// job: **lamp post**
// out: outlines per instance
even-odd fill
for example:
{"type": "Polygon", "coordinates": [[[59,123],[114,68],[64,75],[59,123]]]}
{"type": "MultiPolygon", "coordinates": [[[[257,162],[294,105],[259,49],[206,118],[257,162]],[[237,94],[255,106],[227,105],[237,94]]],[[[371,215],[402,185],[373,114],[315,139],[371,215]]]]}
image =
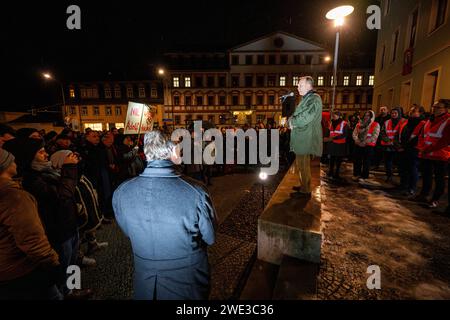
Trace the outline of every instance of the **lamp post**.
{"type": "Polygon", "coordinates": [[[262,171],[261,171],[259,175],[259,177],[261,181],[262,189],[262,210],[264,210],[265,206],[265,181],[267,180],[268,176],[266,172],[262,171]]]}
{"type": "Polygon", "coordinates": [[[354,11],[354,7],[346,5],[347,6],[342,6],[335,8],[331,10],[326,14],[326,18],[334,21],[334,24],[337,29],[336,34],[334,61],[333,91],[331,113],[333,113],[335,108],[336,95],[337,73],[338,56],[339,50],[340,32],[342,27],[344,23],[345,17],[349,15],[354,11]]]}
{"type": "MultiPolygon", "coordinates": [[[[65,119],[64,117],[67,110],[66,111],[66,106],[64,90],[63,85],[60,81],[56,80],[50,73],[46,72],[47,73],[43,73],[42,75],[45,80],[52,80],[59,84],[61,91],[63,105],[62,108],[62,113],[63,121],[65,124],[65,119]]],[[[79,126],[81,127],[81,113],[80,116],[80,122],[79,126]]]]}
{"type": "MultiPolygon", "coordinates": [[[[164,95],[164,99],[166,99],[166,93],[167,95],[167,99],[169,99],[168,91],[169,88],[166,77],[166,71],[165,69],[160,67],[157,71],[158,76],[161,77],[163,84],[164,95]]],[[[172,125],[174,131],[175,129],[174,112],[174,108],[173,101],[171,105],[172,121],[172,125]]]]}

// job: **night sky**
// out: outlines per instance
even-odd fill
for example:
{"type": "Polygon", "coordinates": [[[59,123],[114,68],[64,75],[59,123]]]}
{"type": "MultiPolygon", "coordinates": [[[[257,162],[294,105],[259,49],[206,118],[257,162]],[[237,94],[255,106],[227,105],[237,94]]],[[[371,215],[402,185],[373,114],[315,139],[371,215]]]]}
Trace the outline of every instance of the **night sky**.
{"type": "Polygon", "coordinates": [[[178,50],[217,50],[222,51],[274,31],[285,31],[323,44],[333,50],[335,36],[332,24],[325,19],[326,12],[338,5],[349,4],[355,6],[355,11],[349,19],[342,36],[341,58],[347,63],[364,60],[370,64],[374,59],[376,47],[376,32],[366,29],[366,8],[371,4],[379,4],[377,0],[351,0],[347,1],[329,0],[302,1],[298,0],[218,1],[212,0],[170,1],[97,1],[59,1],[15,1],[7,6],[2,3],[0,26],[1,55],[3,78],[1,89],[0,110],[27,110],[32,106],[43,107],[61,102],[59,87],[54,83],[43,81],[39,73],[49,70],[62,82],[81,80],[103,80],[110,73],[123,79],[136,80],[136,74],[151,76],[152,65],[159,65],[162,52],[178,50]],[[67,30],[66,25],[66,9],[72,3],[81,7],[81,30],[67,30]]]}

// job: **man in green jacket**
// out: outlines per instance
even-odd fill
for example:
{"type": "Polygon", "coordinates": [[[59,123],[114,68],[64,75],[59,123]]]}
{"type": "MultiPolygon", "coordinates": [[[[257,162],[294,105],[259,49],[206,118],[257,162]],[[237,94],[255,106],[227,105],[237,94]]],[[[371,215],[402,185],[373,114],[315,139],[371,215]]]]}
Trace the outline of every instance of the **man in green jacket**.
{"type": "Polygon", "coordinates": [[[312,157],[316,156],[321,158],[323,149],[323,136],[321,123],[322,119],[322,101],[320,96],[314,92],[314,82],[313,78],[308,76],[300,79],[298,86],[299,94],[303,97],[301,102],[292,116],[289,120],[289,124],[291,129],[291,151],[296,154],[296,165],[299,175],[300,183],[300,187],[293,187],[296,192],[291,195],[295,198],[311,197],[311,173],[310,162],[312,157]]]}

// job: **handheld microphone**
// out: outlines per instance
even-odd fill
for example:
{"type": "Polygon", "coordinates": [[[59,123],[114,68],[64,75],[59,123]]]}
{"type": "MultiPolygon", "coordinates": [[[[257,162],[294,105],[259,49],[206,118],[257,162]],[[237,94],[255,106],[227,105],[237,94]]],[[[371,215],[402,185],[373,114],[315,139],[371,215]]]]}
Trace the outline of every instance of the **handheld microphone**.
{"type": "Polygon", "coordinates": [[[289,97],[293,97],[296,95],[294,94],[296,93],[292,92],[288,94],[280,97],[281,100],[284,100],[288,98],[289,97]]]}

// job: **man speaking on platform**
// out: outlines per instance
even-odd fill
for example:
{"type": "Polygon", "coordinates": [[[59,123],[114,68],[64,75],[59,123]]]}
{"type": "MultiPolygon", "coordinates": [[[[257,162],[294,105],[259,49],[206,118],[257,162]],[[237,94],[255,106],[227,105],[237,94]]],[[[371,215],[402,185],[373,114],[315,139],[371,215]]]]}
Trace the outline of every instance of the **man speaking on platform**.
{"type": "Polygon", "coordinates": [[[311,196],[311,158],[315,156],[321,157],[323,149],[323,136],[321,124],[322,118],[322,102],[321,98],[314,90],[314,82],[313,78],[308,76],[300,79],[298,87],[299,94],[303,97],[301,102],[292,116],[289,120],[289,125],[291,129],[291,144],[290,142],[291,151],[295,153],[296,157],[296,165],[300,181],[300,187],[294,187],[295,192],[290,195],[295,198],[307,198],[311,196]]]}

